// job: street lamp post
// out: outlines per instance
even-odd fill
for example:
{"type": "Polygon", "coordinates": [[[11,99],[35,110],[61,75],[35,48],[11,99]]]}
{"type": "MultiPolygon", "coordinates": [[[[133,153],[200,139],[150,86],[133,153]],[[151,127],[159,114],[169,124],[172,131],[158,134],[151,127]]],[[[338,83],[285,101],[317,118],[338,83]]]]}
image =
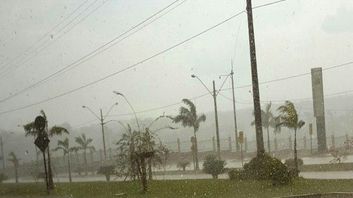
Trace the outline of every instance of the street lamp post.
{"type": "Polygon", "coordinates": [[[86,109],[94,115],[100,122],[102,134],[103,144],[104,160],[106,160],[106,146],[105,137],[104,124],[105,126],[106,122],[104,122],[106,118],[112,110],[114,106],[118,105],[118,103],[114,103],[110,108],[106,114],[106,115],[103,116],[103,112],[101,108],[100,111],[100,116],[99,116],[87,106],[83,106],[81,107],[86,109]]]}
{"type": "Polygon", "coordinates": [[[139,130],[140,132],[140,129],[141,131],[140,126],[137,115],[135,110],[129,101],[124,94],[120,93],[122,92],[113,91],[113,93],[124,98],[124,99],[128,104],[131,110],[133,111],[136,123],[139,130]]]}
{"type": "Polygon", "coordinates": [[[214,102],[215,116],[216,132],[217,146],[217,155],[219,160],[221,159],[220,146],[219,128],[218,122],[218,118],[217,101],[217,96],[219,92],[219,91],[217,92],[215,88],[215,81],[213,81],[213,89],[212,93],[200,78],[194,74],[192,74],[191,77],[194,78],[198,79],[201,83],[203,85],[213,98],[214,102]]]}

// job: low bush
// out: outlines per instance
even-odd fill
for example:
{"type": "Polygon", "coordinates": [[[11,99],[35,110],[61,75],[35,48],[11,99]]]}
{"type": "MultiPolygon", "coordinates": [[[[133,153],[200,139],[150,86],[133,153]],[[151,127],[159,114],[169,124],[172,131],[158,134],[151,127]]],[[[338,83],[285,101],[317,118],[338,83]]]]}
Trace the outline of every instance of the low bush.
{"type": "Polygon", "coordinates": [[[5,173],[0,173],[0,183],[4,182],[3,181],[8,179],[7,175],[3,174],[5,173]]]}
{"type": "Polygon", "coordinates": [[[206,173],[211,174],[214,179],[217,179],[219,174],[223,173],[225,169],[225,161],[221,160],[217,160],[215,155],[207,155],[203,164],[203,171],[206,173]]]}
{"type": "Polygon", "coordinates": [[[110,176],[116,174],[115,167],[116,166],[110,165],[108,166],[101,166],[97,172],[97,174],[101,174],[105,176],[106,177],[106,181],[110,182],[108,181],[110,181],[110,176]]]}
{"type": "Polygon", "coordinates": [[[243,170],[239,172],[235,172],[231,173],[233,178],[245,179],[264,180],[271,180],[274,186],[275,185],[281,185],[288,184],[292,181],[293,177],[293,176],[286,165],[284,165],[281,161],[266,154],[255,157],[250,162],[245,164],[244,166],[244,170],[243,170]]]}
{"type": "Polygon", "coordinates": [[[186,170],[186,166],[187,168],[190,164],[190,162],[185,160],[181,160],[183,161],[179,161],[177,164],[177,168],[182,169],[184,172],[186,170]]]}
{"type": "Polygon", "coordinates": [[[246,175],[244,170],[242,169],[230,169],[228,172],[228,176],[230,180],[240,181],[248,179],[248,177],[246,175]]]}

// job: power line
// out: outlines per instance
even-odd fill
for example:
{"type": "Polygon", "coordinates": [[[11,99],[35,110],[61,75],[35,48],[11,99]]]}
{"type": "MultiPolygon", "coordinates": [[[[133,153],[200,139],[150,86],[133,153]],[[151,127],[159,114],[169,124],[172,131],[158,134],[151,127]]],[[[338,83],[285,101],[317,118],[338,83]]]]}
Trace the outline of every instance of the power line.
{"type": "MultiPolygon", "coordinates": [[[[261,85],[269,84],[275,82],[284,81],[290,79],[306,76],[312,74],[309,72],[305,72],[307,73],[303,73],[280,78],[264,81],[259,82],[260,86],[261,85]]],[[[325,67],[322,68],[323,71],[328,71],[334,69],[341,68],[346,66],[351,65],[353,66],[353,61],[349,61],[341,64],[325,67]]],[[[243,88],[251,87],[253,85],[249,84],[245,84],[247,85],[243,85],[235,87],[236,88],[238,89],[243,88]]],[[[225,88],[221,90],[229,90],[232,88],[225,88]]]]}
{"type": "MultiPolygon", "coordinates": [[[[150,23],[149,23],[131,34],[130,34],[125,37],[122,37],[151,19],[166,10],[172,6],[180,0],[176,0],[170,4],[153,14],[127,30],[121,34],[117,36],[108,42],[100,46],[94,50],[73,62],[53,73],[48,76],[47,76],[31,85],[20,90],[7,97],[0,100],[0,103],[4,102],[10,99],[27,91],[36,87],[41,84],[46,82],[57,75],[65,72],[72,68],[76,67],[110,48],[118,43],[123,40],[150,24],[164,15],[162,15],[157,18],[150,23]]],[[[174,9],[186,1],[187,0],[185,0],[179,4],[175,7],[172,9],[174,9]]],[[[170,9],[168,12],[171,11],[170,9]]]]}
{"type": "Polygon", "coordinates": [[[1,67],[6,66],[6,65],[16,61],[18,58],[24,55],[29,51],[36,45],[44,39],[59,26],[65,21],[69,18],[90,0],[86,0],[81,4],[74,10],[61,21],[54,26],[47,32],[43,35],[35,42],[25,50],[23,51],[13,58],[0,66],[1,67]]]}
{"type": "MultiPolygon", "coordinates": [[[[30,104],[15,108],[5,111],[0,112],[0,115],[21,110],[37,105],[56,99],[70,94],[85,88],[89,87],[107,79],[117,75],[121,73],[136,67],[146,62],[167,52],[172,50],[177,47],[186,43],[191,40],[200,36],[208,32],[237,17],[246,11],[244,10],[243,10],[212,26],[186,39],[163,50],[158,52],[153,55],[133,64],[113,73],[110,74],[99,79],[92,81],[91,82],[76,88],[49,98],[30,104]]],[[[282,1],[278,1],[277,3],[281,2],[282,1]]]]}
{"type": "Polygon", "coordinates": [[[76,88],[60,94],[53,97],[48,98],[44,100],[34,103],[10,110],[6,111],[0,112],[0,115],[24,109],[43,103],[53,100],[60,97],[65,96],[85,88],[89,87],[107,79],[108,79],[121,73],[136,67],[142,64],[171,50],[195,38],[200,36],[213,29],[227,22],[245,12],[243,11],[242,11],[222,21],[221,22],[206,29],[201,32],[194,35],[184,40],[165,49],[156,53],[155,54],[135,63],[120,70],[105,76],[99,79],[90,82],[86,84],[76,88]]]}
{"type": "MultiPolygon", "coordinates": [[[[93,2],[84,10],[67,24],[56,33],[60,35],[52,41],[54,42],[50,42],[50,40],[45,41],[45,42],[38,46],[34,53],[31,54],[33,55],[23,61],[21,64],[15,65],[15,67],[9,67],[7,70],[7,71],[10,69],[18,69],[18,68],[31,60],[35,57],[41,52],[48,47],[61,38],[70,31],[76,26],[86,19],[89,16],[99,9],[101,7],[107,2],[110,0],[103,1],[102,4],[101,4],[79,20],[79,21],[72,26],[66,31],[63,32],[63,34],[60,34],[65,28],[73,22],[82,14],[98,1],[99,0],[96,0],[93,2]]],[[[6,71],[5,72],[1,77],[5,77],[4,76],[6,73],[6,71]]]]}

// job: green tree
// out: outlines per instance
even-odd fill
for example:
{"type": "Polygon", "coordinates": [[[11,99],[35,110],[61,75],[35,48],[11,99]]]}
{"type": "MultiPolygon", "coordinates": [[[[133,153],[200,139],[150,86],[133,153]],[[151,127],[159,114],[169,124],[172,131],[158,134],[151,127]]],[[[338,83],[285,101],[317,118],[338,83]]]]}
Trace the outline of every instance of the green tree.
{"type": "MultiPolygon", "coordinates": [[[[44,111],[42,110],[41,109],[40,113],[45,119],[46,120],[46,124],[45,131],[46,131],[49,138],[49,139],[53,137],[54,136],[60,136],[64,134],[69,134],[68,130],[66,128],[58,126],[53,126],[52,128],[48,129],[48,122],[47,117],[44,111]]],[[[23,126],[25,131],[25,136],[32,136],[35,138],[39,136],[40,131],[37,130],[34,125],[34,122],[31,122],[23,126]]],[[[48,181],[49,187],[50,189],[54,189],[53,179],[52,174],[51,162],[50,153],[50,148],[49,144],[47,149],[48,159],[48,181]]]]}
{"type": "Polygon", "coordinates": [[[60,151],[59,150],[63,151],[64,158],[67,154],[68,161],[67,159],[68,166],[69,180],[69,182],[72,182],[71,170],[70,153],[75,149],[71,148],[70,148],[69,144],[69,140],[70,139],[66,138],[63,140],[58,140],[57,145],[58,146],[54,149],[52,150],[56,151],[60,151]]]}
{"type": "Polygon", "coordinates": [[[195,170],[199,170],[198,153],[198,148],[196,132],[199,130],[200,124],[201,122],[205,122],[206,121],[206,117],[204,114],[198,115],[196,109],[196,107],[193,102],[192,102],[188,99],[184,99],[182,100],[188,107],[189,108],[184,107],[180,107],[179,111],[179,115],[173,118],[173,122],[176,123],[181,123],[183,127],[193,127],[195,148],[194,147],[195,163],[196,163],[195,170]]]}
{"type": "Polygon", "coordinates": [[[12,164],[13,162],[15,173],[15,182],[18,183],[18,174],[19,160],[14,152],[10,152],[9,155],[9,157],[8,162],[9,160],[12,164]]]}
{"type": "Polygon", "coordinates": [[[295,107],[293,103],[289,101],[286,101],[285,104],[279,107],[278,110],[280,114],[279,116],[280,120],[280,124],[279,122],[278,126],[283,126],[293,130],[294,132],[294,153],[295,169],[297,175],[299,172],[298,166],[297,147],[297,131],[305,125],[305,122],[299,119],[298,114],[295,107]]]}
{"type": "Polygon", "coordinates": [[[94,151],[95,149],[95,147],[89,144],[91,144],[93,140],[92,138],[87,138],[85,134],[81,134],[81,136],[75,138],[76,143],[79,145],[79,149],[83,150],[85,167],[85,175],[89,174],[88,173],[88,169],[87,156],[87,150],[91,150],[94,151]]]}
{"type": "MultiPolygon", "coordinates": [[[[267,143],[268,151],[270,154],[271,150],[270,141],[269,128],[271,127],[274,117],[272,113],[271,108],[272,104],[270,103],[266,105],[265,111],[263,110],[261,110],[261,118],[262,126],[265,130],[266,128],[267,136],[267,143]]],[[[255,121],[254,121],[250,124],[253,126],[255,125],[255,121]]]]}
{"type": "Polygon", "coordinates": [[[183,161],[179,161],[177,164],[177,166],[178,168],[183,170],[184,172],[186,169],[186,167],[190,165],[190,162],[185,160],[181,160],[183,161]]]}
{"type": "Polygon", "coordinates": [[[210,154],[212,155],[207,155],[203,164],[203,171],[206,173],[211,174],[214,179],[217,179],[219,174],[223,173],[224,171],[225,165],[225,161],[223,160],[218,160],[215,155],[210,154]]]}
{"type": "Polygon", "coordinates": [[[125,176],[125,181],[128,176],[131,180],[135,180],[139,175],[136,161],[135,148],[135,136],[136,138],[138,132],[136,131],[132,131],[131,126],[127,125],[126,131],[122,135],[121,139],[117,142],[118,149],[117,162],[117,171],[118,175],[123,176],[125,176]]]}

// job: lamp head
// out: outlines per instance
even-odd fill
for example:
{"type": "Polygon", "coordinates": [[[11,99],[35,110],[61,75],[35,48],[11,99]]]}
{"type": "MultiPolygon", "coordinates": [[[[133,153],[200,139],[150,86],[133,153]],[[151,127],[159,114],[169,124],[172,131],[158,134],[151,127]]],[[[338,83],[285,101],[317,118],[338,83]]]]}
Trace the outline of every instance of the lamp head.
{"type": "Polygon", "coordinates": [[[115,91],[112,92],[118,95],[124,96],[122,93],[115,91]]]}
{"type": "Polygon", "coordinates": [[[196,78],[196,75],[194,74],[191,75],[192,78],[196,78]]]}

